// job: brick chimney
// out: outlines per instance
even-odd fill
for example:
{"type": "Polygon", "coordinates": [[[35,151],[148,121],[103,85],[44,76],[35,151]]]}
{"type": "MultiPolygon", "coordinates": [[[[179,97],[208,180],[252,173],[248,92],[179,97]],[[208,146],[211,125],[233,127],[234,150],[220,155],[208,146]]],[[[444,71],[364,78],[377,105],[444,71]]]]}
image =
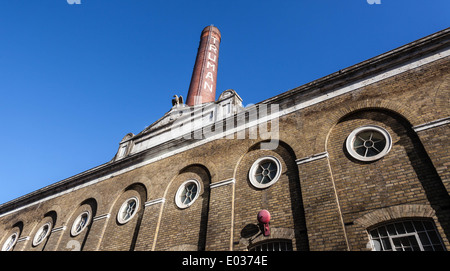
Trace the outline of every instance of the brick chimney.
{"type": "Polygon", "coordinates": [[[211,25],[204,28],[201,34],[200,42],[189,88],[186,104],[191,106],[215,101],[215,97],[217,77],[218,61],[219,46],[221,39],[221,34],[217,27],[211,25]]]}

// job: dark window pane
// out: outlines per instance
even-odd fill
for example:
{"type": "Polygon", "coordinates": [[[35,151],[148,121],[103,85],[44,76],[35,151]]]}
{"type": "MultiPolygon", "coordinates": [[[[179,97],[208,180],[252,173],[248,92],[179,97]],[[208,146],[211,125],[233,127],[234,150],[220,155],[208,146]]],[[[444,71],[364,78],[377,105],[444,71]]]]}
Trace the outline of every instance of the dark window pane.
{"type": "Polygon", "coordinates": [[[385,147],[386,143],[384,140],[379,142],[374,143],[374,147],[381,152],[385,147]]]}
{"type": "Polygon", "coordinates": [[[418,233],[420,241],[421,241],[422,245],[430,245],[430,242],[426,233],[424,232],[420,232],[422,233],[418,233]]]}
{"type": "Polygon", "coordinates": [[[429,236],[432,243],[433,244],[439,244],[441,243],[438,236],[437,236],[436,232],[432,231],[428,231],[427,234],[428,232],[428,236],[429,236]]]}
{"type": "Polygon", "coordinates": [[[379,231],[380,236],[387,236],[387,233],[385,227],[381,227],[378,229],[379,231]]]}
{"type": "Polygon", "coordinates": [[[389,224],[388,226],[387,224],[387,228],[389,235],[392,235],[390,236],[396,235],[396,233],[395,228],[393,224],[389,224]]]}
{"type": "Polygon", "coordinates": [[[382,238],[381,241],[382,239],[382,243],[384,250],[392,250],[391,244],[390,243],[389,238],[382,238]]]}
{"type": "Polygon", "coordinates": [[[423,246],[425,252],[426,251],[433,251],[433,250],[432,246],[423,246]]]}
{"type": "Polygon", "coordinates": [[[394,247],[395,245],[395,250],[400,251],[402,250],[402,247],[400,238],[395,238],[394,240],[393,238],[394,247]]]}
{"type": "MultiPolygon", "coordinates": [[[[409,237],[404,237],[408,239],[410,246],[415,247],[417,247],[418,249],[419,245],[415,236],[407,236],[409,237]]],[[[420,250],[419,248],[418,250],[420,250]]]]}
{"type": "Polygon", "coordinates": [[[406,233],[406,232],[403,226],[403,223],[395,223],[395,227],[397,231],[398,234],[402,234],[406,233]]]}
{"type": "Polygon", "coordinates": [[[442,245],[435,245],[434,248],[435,251],[444,251],[444,249],[442,245]]]}
{"type": "Polygon", "coordinates": [[[368,148],[367,151],[366,157],[369,157],[377,155],[379,152],[377,151],[373,148],[368,148]]]}
{"type": "Polygon", "coordinates": [[[405,225],[406,232],[410,233],[415,231],[411,221],[407,221],[405,222],[404,223],[404,227],[405,225]]]}
{"type": "Polygon", "coordinates": [[[416,231],[424,231],[425,229],[423,226],[422,221],[414,221],[414,226],[416,229],[416,231]]]}
{"type": "Polygon", "coordinates": [[[433,224],[429,221],[423,221],[423,223],[425,227],[426,230],[434,230],[434,228],[433,224]]]}
{"type": "Polygon", "coordinates": [[[424,231],[424,229],[423,225],[421,221],[414,221],[414,224],[416,231],[420,232],[418,231],[424,231]]]}
{"type": "Polygon", "coordinates": [[[375,230],[370,231],[370,233],[372,237],[373,238],[377,238],[378,236],[378,232],[375,228],[375,230]]]}

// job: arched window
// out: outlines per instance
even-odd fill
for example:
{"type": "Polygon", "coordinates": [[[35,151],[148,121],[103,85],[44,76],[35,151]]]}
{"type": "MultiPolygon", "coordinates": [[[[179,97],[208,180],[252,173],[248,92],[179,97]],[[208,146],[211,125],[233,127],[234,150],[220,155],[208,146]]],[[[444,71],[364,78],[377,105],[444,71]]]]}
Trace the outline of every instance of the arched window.
{"type": "Polygon", "coordinates": [[[445,248],[432,220],[428,219],[408,219],[410,220],[391,221],[368,230],[371,241],[372,250],[377,251],[443,251],[445,248]]]}
{"type": "Polygon", "coordinates": [[[292,251],[293,249],[292,242],[291,240],[283,239],[276,239],[274,240],[269,240],[261,242],[258,243],[249,247],[249,251],[292,251]]]}

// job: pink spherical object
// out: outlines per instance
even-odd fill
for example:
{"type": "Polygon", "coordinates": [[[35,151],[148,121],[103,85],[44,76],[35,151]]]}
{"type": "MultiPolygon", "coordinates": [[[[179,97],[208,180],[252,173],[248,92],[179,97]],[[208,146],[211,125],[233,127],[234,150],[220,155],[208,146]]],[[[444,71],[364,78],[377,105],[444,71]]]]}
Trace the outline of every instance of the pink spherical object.
{"type": "Polygon", "coordinates": [[[265,224],[269,223],[271,217],[269,211],[265,210],[260,210],[262,211],[259,211],[257,218],[259,223],[265,224]]]}

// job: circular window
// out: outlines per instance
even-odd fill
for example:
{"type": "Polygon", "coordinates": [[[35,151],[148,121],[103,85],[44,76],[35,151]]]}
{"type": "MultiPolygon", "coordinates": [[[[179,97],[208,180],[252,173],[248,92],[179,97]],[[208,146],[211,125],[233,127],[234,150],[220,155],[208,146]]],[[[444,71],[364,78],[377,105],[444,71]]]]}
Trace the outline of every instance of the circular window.
{"type": "Polygon", "coordinates": [[[120,208],[118,214],[117,219],[120,224],[124,224],[128,222],[137,212],[139,204],[139,201],[137,197],[132,197],[125,201],[120,208]]]}
{"type": "Polygon", "coordinates": [[[75,236],[81,233],[87,226],[90,220],[90,212],[86,211],[82,213],[75,219],[75,220],[72,226],[71,231],[72,236],[75,236]]]}
{"type": "Polygon", "coordinates": [[[176,205],[180,208],[186,208],[193,204],[198,197],[200,193],[200,183],[196,180],[189,180],[185,182],[178,188],[175,198],[175,201],[176,205]]]}
{"type": "Polygon", "coordinates": [[[39,228],[34,237],[32,242],[33,246],[36,246],[43,242],[45,239],[50,233],[52,224],[51,223],[50,221],[39,228]]]}
{"type": "Polygon", "coordinates": [[[390,151],[392,144],[392,140],[388,132],[384,129],[380,127],[376,126],[368,125],[370,126],[365,126],[355,129],[348,137],[346,141],[346,147],[348,152],[352,157],[361,161],[373,161],[379,159],[385,155],[390,151]]]}
{"type": "Polygon", "coordinates": [[[268,187],[277,182],[281,174],[282,167],[280,161],[276,158],[272,156],[268,156],[266,157],[260,158],[254,162],[249,172],[249,177],[250,181],[255,187],[260,188],[264,188],[268,187]]]}
{"type": "Polygon", "coordinates": [[[3,245],[2,247],[2,251],[8,251],[12,250],[18,239],[18,234],[19,233],[15,232],[11,235],[10,235],[3,245]]]}

